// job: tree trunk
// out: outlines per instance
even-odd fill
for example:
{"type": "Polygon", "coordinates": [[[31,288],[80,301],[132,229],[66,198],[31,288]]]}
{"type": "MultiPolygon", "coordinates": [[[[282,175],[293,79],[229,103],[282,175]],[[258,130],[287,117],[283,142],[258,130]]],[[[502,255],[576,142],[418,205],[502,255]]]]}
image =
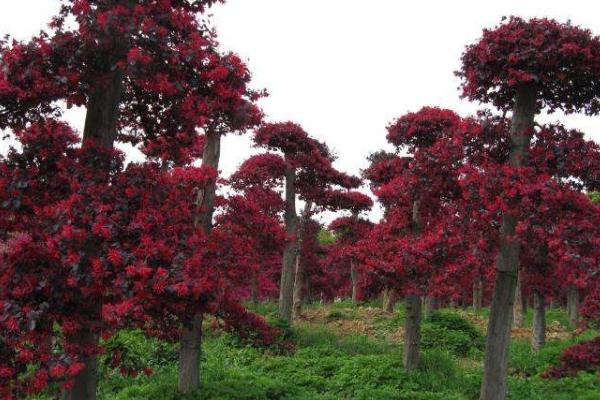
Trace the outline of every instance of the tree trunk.
{"type": "Polygon", "coordinates": [[[306,233],[305,230],[306,223],[310,216],[313,202],[307,201],[299,223],[297,235],[297,242],[298,250],[296,260],[293,294],[293,318],[297,318],[301,315],[304,291],[304,286],[306,281],[305,266],[302,260],[300,249],[301,249],[303,238],[306,233]]]}
{"type": "MultiPolygon", "coordinates": [[[[212,229],[214,209],[214,203],[216,192],[216,180],[213,179],[206,184],[204,188],[200,188],[197,193],[195,203],[195,218],[194,223],[197,227],[201,227],[208,236],[212,229]]],[[[210,167],[218,171],[219,164],[221,141],[221,133],[210,130],[206,132],[202,160],[202,166],[210,167]]]]}
{"type": "Polygon", "coordinates": [[[293,318],[296,319],[300,317],[302,308],[303,295],[302,297],[303,284],[305,280],[304,267],[299,254],[298,254],[296,258],[295,274],[294,278],[293,299],[293,318]]]}
{"type": "MultiPolygon", "coordinates": [[[[517,275],[519,268],[519,256],[520,252],[519,243],[511,239],[515,234],[518,217],[515,213],[508,212],[503,214],[500,232],[500,246],[496,266],[496,281],[493,294],[486,340],[486,352],[484,364],[484,371],[480,395],[480,400],[505,400],[507,395],[507,382],[508,352],[517,275]]],[[[523,86],[517,89],[511,127],[511,148],[509,156],[509,165],[514,166],[519,166],[528,149],[534,122],[536,98],[536,90],[529,86],[523,86]]]]}
{"type": "Polygon", "coordinates": [[[202,334],[202,324],[203,318],[202,314],[196,314],[193,318],[190,325],[184,327],[180,340],[179,357],[179,373],[178,388],[180,392],[186,394],[194,391],[199,388],[200,380],[200,365],[202,334]]]}
{"type": "Polygon", "coordinates": [[[292,317],[293,300],[294,278],[296,259],[298,253],[297,230],[297,223],[298,225],[296,210],[295,189],[296,173],[294,168],[290,165],[286,165],[285,177],[286,181],[285,195],[286,206],[284,218],[286,232],[289,237],[284,249],[283,262],[280,285],[279,312],[279,317],[291,323],[292,317]]]}
{"type": "Polygon", "coordinates": [[[473,287],[473,306],[474,312],[478,314],[481,312],[483,303],[483,281],[481,277],[477,277],[474,282],[473,287]]]}
{"type": "MultiPolygon", "coordinates": [[[[410,371],[416,368],[418,364],[420,353],[421,296],[413,294],[407,296],[405,300],[406,314],[405,329],[404,346],[403,363],[406,370],[410,371]]],[[[412,213],[413,235],[419,235],[422,230],[422,224],[420,210],[420,201],[416,199],[413,203],[412,213]]]]}
{"type": "MultiPolygon", "coordinates": [[[[82,144],[86,146],[92,143],[112,150],[116,136],[120,102],[123,85],[123,72],[118,68],[111,70],[113,66],[109,60],[106,64],[107,71],[103,77],[98,79],[96,86],[92,88],[87,106],[82,144]]],[[[84,356],[85,369],[74,378],[74,384],[72,388],[64,390],[62,396],[66,400],[95,400],[97,384],[97,356],[84,356]]],[[[96,347],[98,340],[97,335],[90,331],[81,333],[81,337],[74,339],[96,347]]],[[[106,59],[118,57],[114,55],[106,59]]],[[[98,320],[101,320],[101,316],[97,315],[98,320]]]]}
{"type": "Polygon", "coordinates": [[[513,312],[514,318],[514,326],[518,328],[523,328],[524,324],[524,314],[523,301],[521,279],[521,274],[520,270],[517,274],[517,282],[515,292],[514,308],[513,312]]]}
{"type": "Polygon", "coordinates": [[[315,293],[313,292],[310,280],[306,276],[305,283],[305,304],[311,304],[315,302],[316,300],[315,293]]]}
{"type": "Polygon", "coordinates": [[[251,300],[252,304],[256,306],[258,303],[258,287],[257,276],[256,272],[252,274],[251,283],[251,289],[250,287],[251,293],[251,300]]]}
{"type": "Polygon", "coordinates": [[[383,311],[389,313],[393,313],[395,304],[396,304],[397,300],[397,293],[395,289],[391,288],[385,288],[383,292],[383,311]]]}
{"type": "Polygon", "coordinates": [[[417,367],[419,359],[420,335],[421,309],[421,297],[417,295],[410,295],[406,297],[406,318],[404,340],[404,344],[403,365],[407,371],[411,371],[417,367]]]}
{"type": "MultiPolygon", "coordinates": [[[[182,335],[180,339],[178,388],[181,393],[189,393],[198,390],[200,382],[200,364],[203,315],[199,313],[191,316],[191,320],[184,326],[182,335]]],[[[196,210],[194,220],[195,226],[200,227],[208,236],[212,229],[214,209],[214,202],[216,191],[216,180],[211,180],[203,188],[199,188],[196,195],[195,204],[196,210]]],[[[221,133],[210,130],[206,132],[202,160],[202,165],[218,169],[221,141],[221,133]]]]}
{"type": "MultiPolygon", "coordinates": [[[[85,356],[82,361],[85,366],[84,370],[80,374],[75,377],[73,387],[64,391],[63,396],[65,400],[96,400],[97,376],[97,355],[85,356]]],[[[97,335],[88,330],[84,330],[74,339],[85,348],[96,347],[98,344],[98,339],[97,335]]]]}
{"type": "Polygon", "coordinates": [[[93,89],[88,103],[87,108],[83,134],[83,144],[92,141],[106,148],[113,148],[114,143],[117,131],[117,123],[119,116],[119,108],[123,85],[123,73],[120,69],[116,69],[107,75],[106,80],[100,80],[97,87],[93,89]]]}
{"type": "Polygon", "coordinates": [[[545,344],[546,342],[546,330],[545,307],[545,301],[544,296],[537,291],[534,291],[533,296],[533,329],[532,348],[534,353],[538,353],[545,344]]]}
{"type": "Polygon", "coordinates": [[[350,270],[351,274],[352,288],[352,302],[357,304],[358,300],[358,294],[359,289],[358,284],[359,279],[358,275],[358,271],[355,264],[354,260],[351,260],[350,270]]]}
{"type": "Polygon", "coordinates": [[[578,288],[573,285],[568,286],[567,301],[567,310],[570,323],[572,327],[576,327],[578,321],[580,317],[579,318],[580,297],[578,288]]]}
{"type": "Polygon", "coordinates": [[[437,298],[433,296],[429,295],[430,296],[425,296],[425,313],[424,318],[426,319],[430,319],[434,312],[437,308],[438,304],[437,298]]]}

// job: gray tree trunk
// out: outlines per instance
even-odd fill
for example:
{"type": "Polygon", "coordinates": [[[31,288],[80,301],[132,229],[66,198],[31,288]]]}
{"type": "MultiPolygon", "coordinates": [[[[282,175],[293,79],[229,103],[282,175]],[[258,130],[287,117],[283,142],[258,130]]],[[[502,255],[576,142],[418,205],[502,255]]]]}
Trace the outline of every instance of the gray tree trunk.
{"type": "MultiPolygon", "coordinates": [[[[110,61],[107,61],[106,66],[107,71],[104,77],[98,80],[97,84],[91,91],[87,106],[83,137],[83,146],[92,142],[105,148],[112,149],[116,137],[123,82],[123,74],[121,70],[117,69],[110,70],[112,66],[110,61]]],[[[64,391],[62,395],[65,400],[95,400],[97,384],[97,356],[84,357],[83,362],[85,366],[84,370],[74,378],[74,383],[73,387],[64,391]]],[[[74,340],[91,345],[96,346],[98,338],[95,334],[89,331],[84,331],[74,340]]],[[[97,319],[101,319],[100,314],[97,319]]]]}
{"type": "Polygon", "coordinates": [[[294,278],[293,299],[293,310],[292,315],[295,320],[301,316],[303,298],[302,293],[305,279],[304,266],[301,260],[300,254],[298,254],[296,258],[295,274],[294,278]]]}
{"type": "Polygon", "coordinates": [[[93,141],[106,148],[113,148],[114,143],[117,131],[117,123],[119,116],[119,108],[123,86],[123,72],[117,69],[112,72],[93,89],[87,107],[86,115],[83,134],[83,143],[93,141]]]}
{"type": "MultiPolygon", "coordinates": [[[[508,346],[509,348],[513,308],[520,253],[519,243],[511,239],[514,235],[519,216],[512,213],[505,213],[502,217],[500,232],[500,246],[496,266],[496,280],[493,294],[486,340],[486,351],[484,365],[484,371],[480,395],[480,400],[505,400],[507,395],[508,346]]],[[[516,93],[511,128],[511,148],[509,158],[510,166],[519,166],[528,149],[534,122],[536,99],[536,90],[529,86],[521,86],[516,93]]]]}
{"type": "MultiPolygon", "coordinates": [[[[85,365],[85,369],[78,375],[75,378],[73,387],[68,390],[64,391],[63,396],[65,400],[96,400],[97,378],[97,357],[93,355],[84,357],[82,361],[85,365]]],[[[98,345],[98,337],[93,333],[88,330],[80,333],[76,340],[85,347],[94,346],[98,345]]]]}
{"type": "Polygon", "coordinates": [[[297,241],[298,251],[296,259],[293,294],[293,310],[292,315],[294,319],[300,317],[304,300],[304,288],[307,278],[305,273],[304,264],[300,252],[302,242],[306,233],[305,228],[308,218],[309,220],[313,202],[307,201],[299,223],[297,235],[297,241]]]}
{"type": "MultiPolygon", "coordinates": [[[[284,249],[282,271],[280,284],[279,313],[279,317],[291,323],[292,319],[294,279],[296,259],[298,252],[298,244],[297,239],[288,241],[284,249]]],[[[288,235],[295,238],[297,234],[297,230],[298,220],[296,212],[295,186],[296,176],[295,169],[290,165],[286,165],[285,177],[286,179],[285,197],[286,205],[284,218],[285,222],[285,228],[288,235]]]]}
{"type": "Polygon", "coordinates": [[[418,364],[420,352],[420,334],[421,312],[421,297],[417,295],[408,295],[405,300],[406,312],[406,317],[404,343],[403,364],[406,370],[409,371],[414,370],[418,364]]]}
{"type": "Polygon", "coordinates": [[[432,296],[428,295],[430,296],[425,296],[425,311],[424,318],[427,319],[431,318],[431,317],[437,308],[438,306],[438,302],[436,297],[432,296]]]}
{"type": "Polygon", "coordinates": [[[396,304],[398,297],[396,290],[392,288],[385,288],[383,292],[383,311],[387,313],[393,313],[395,304],[396,304]]]}
{"type": "MultiPolygon", "coordinates": [[[[200,367],[203,314],[197,313],[191,317],[189,322],[185,324],[182,335],[180,339],[178,381],[178,388],[181,393],[189,393],[199,389],[200,381],[200,367]]],[[[195,226],[200,227],[208,236],[211,232],[213,222],[214,206],[214,201],[216,193],[216,180],[213,180],[197,191],[195,202],[196,211],[194,219],[195,226]]],[[[202,166],[208,166],[218,170],[220,156],[221,136],[219,132],[210,130],[206,132],[202,160],[202,166]]]]}
{"type": "Polygon", "coordinates": [[[514,315],[514,326],[518,328],[524,328],[524,313],[523,300],[521,278],[521,274],[520,270],[517,274],[517,283],[515,291],[515,295],[513,315],[514,315]]]}
{"type": "MultiPolygon", "coordinates": [[[[418,364],[420,355],[421,305],[421,296],[412,294],[406,297],[405,303],[406,311],[403,363],[406,370],[410,371],[416,368],[418,364]]],[[[419,235],[422,230],[422,226],[420,210],[420,201],[416,199],[413,203],[412,215],[413,229],[413,235],[419,235]]]]}
{"type": "Polygon", "coordinates": [[[474,312],[478,314],[481,312],[483,303],[483,280],[481,277],[477,277],[474,282],[473,287],[473,306],[474,312]]]}
{"type": "Polygon", "coordinates": [[[545,344],[546,342],[546,330],[545,307],[545,300],[544,296],[537,291],[534,291],[533,296],[533,326],[532,349],[534,353],[538,353],[545,344]]]}
{"type": "Polygon", "coordinates": [[[578,288],[573,285],[568,286],[567,299],[567,309],[570,325],[575,328],[580,318],[579,314],[580,302],[580,296],[578,288]]]}
{"type": "Polygon", "coordinates": [[[196,314],[191,322],[188,326],[184,326],[180,340],[179,357],[179,371],[178,388],[181,393],[189,393],[198,389],[200,384],[200,363],[202,335],[202,326],[203,316],[200,314],[196,314]]]}
{"type": "Polygon", "coordinates": [[[358,279],[359,281],[358,271],[355,264],[354,260],[351,260],[350,270],[351,274],[352,290],[352,302],[357,304],[358,300],[358,279]]]}

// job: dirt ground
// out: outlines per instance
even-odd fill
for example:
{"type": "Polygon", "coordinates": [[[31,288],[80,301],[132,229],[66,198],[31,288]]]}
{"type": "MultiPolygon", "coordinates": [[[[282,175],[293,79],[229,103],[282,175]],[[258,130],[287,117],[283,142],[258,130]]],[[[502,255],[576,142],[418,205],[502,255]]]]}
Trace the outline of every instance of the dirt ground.
{"type": "MultiPolygon", "coordinates": [[[[404,333],[402,323],[396,323],[394,314],[388,313],[379,308],[359,306],[352,308],[342,308],[330,305],[324,305],[317,308],[305,309],[300,319],[304,324],[326,326],[341,335],[346,335],[356,333],[376,337],[384,337],[393,342],[402,342],[404,333]]],[[[547,325],[547,341],[566,339],[575,333],[556,321],[550,321],[547,325]]],[[[455,310],[485,333],[487,321],[483,316],[459,309],[455,310]]],[[[512,339],[531,340],[532,332],[530,327],[512,328],[512,339]]]]}

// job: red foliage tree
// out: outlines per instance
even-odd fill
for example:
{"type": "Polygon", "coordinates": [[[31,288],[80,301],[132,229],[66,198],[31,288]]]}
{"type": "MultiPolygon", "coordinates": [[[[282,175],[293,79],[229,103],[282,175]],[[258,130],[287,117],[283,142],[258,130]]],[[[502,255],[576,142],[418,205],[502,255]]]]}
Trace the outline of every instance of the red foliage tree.
{"type": "MultiPolygon", "coordinates": [[[[253,103],[261,94],[246,89],[250,76],[245,66],[236,55],[218,53],[214,32],[196,17],[215,1],[210,0],[178,1],[66,0],[59,14],[52,21],[50,33],[42,33],[27,43],[2,41],[0,45],[2,73],[0,77],[0,127],[19,129],[31,123],[61,114],[61,100],[69,106],[85,106],[87,110],[82,146],[88,151],[89,172],[108,180],[114,168],[111,162],[92,161],[106,153],[102,148],[112,148],[116,139],[142,145],[147,155],[160,160],[164,167],[187,164],[202,153],[203,165],[217,169],[220,136],[225,132],[243,130],[260,122],[261,113],[253,103]],[[205,139],[197,133],[200,128],[206,133],[205,139]]],[[[101,321],[102,298],[85,295],[79,298],[81,311],[93,309],[86,315],[90,323],[81,324],[79,332],[73,332],[73,342],[88,342],[91,350],[86,359],[88,367],[77,378],[73,387],[66,395],[70,398],[95,398],[95,380],[93,373],[97,335],[96,322],[101,321]]],[[[182,363],[189,366],[181,369],[180,389],[187,392],[198,386],[199,317],[195,315],[179,316],[184,327],[183,338],[190,343],[190,352],[182,351],[182,363]]],[[[207,234],[211,224],[216,177],[212,175],[202,188],[196,188],[196,209],[192,218],[207,234]]],[[[101,246],[80,248],[84,259],[104,258],[103,241],[101,246]]],[[[117,252],[110,253],[116,268],[122,268],[117,252]]],[[[107,192],[98,187],[99,198],[109,204],[107,192]]],[[[107,214],[107,210],[101,207],[89,215],[107,214]]],[[[56,221],[59,227],[70,222],[64,219],[56,221]]],[[[89,207],[97,204],[90,200],[89,207]]],[[[105,287],[115,287],[113,282],[105,287]]],[[[89,229],[88,235],[96,234],[89,229]]],[[[87,241],[79,240],[81,246],[87,241]]]]}
{"type": "Polygon", "coordinates": [[[336,241],[328,247],[328,252],[327,263],[330,269],[334,269],[336,273],[330,275],[341,278],[337,279],[332,279],[338,292],[347,293],[351,293],[351,298],[353,302],[357,302],[363,299],[364,278],[360,272],[362,268],[358,265],[361,255],[358,243],[368,237],[369,233],[373,226],[372,222],[359,217],[357,213],[353,213],[352,216],[340,217],[331,222],[328,229],[336,235],[336,241]],[[347,279],[349,274],[350,280],[347,279]]]}
{"type": "Polygon", "coordinates": [[[285,178],[285,202],[284,223],[288,238],[284,251],[281,276],[279,310],[281,318],[292,321],[295,285],[299,307],[303,281],[302,263],[297,262],[304,222],[310,218],[313,205],[323,205],[331,188],[335,187],[350,188],[358,187],[361,183],[360,179],[350,176],[335,169],[332,165],[334,158],[326,145],[313,139],[297,124],[291,122],[263,124],[256,132],[254,140],[257,146],[263,146],[270,150],[282,153],[283,157],[276,158],[271,155],[261,155],[251,158],[239,170],[248,176],[239,178],[249,181],[262,177],[262,182],[285,178]],[[299,224],[296,208],[296,195],[306,202],[305,211],[299,224]],[[300,272],[296,274],[295,265],[300,266],[300,272]],[[279,174],[283,165],[283,177],[279,174]],[[278,175],[269,175],[271,172],[278,175]]]}
{"type": "Polygon", "coordinates": [[[460,168],[465,158],[465,152],[460,131],[470,129],[475,122],[464,120],[452,111],[429,107],[425,107],[419,111],[402,116],[388,127],[388,140],[396,146],[399,153],[406,152],[406,156],[380,154],[372,158],[376,161],[364,172],[370,178],[375,193],[386,208],[385,218],[373,231],[371,238],[365,244],[364,251],[372,255],[366,263],[384,286],[406,294],[407,318],[405,342],[404,363],[408,370],[416,367],[419,356],[421,296],[429,293],[430,284],[440,268],[452,261],[447,249],[451,240],[445,227],[446,221],[454,215],[453,205],[461,195],[458,184],[460,168]]]}
{"type": "MultiPolygon", "coordinates": [[[[543,108],[553,111],[559,109],[569,113],[582,110],[589,114],[597,114],[600,108],[598,79],[600,75],[600,40],[588,31],[575,26],[546,19],[534,19],[527,21],[513,17],[492,30],[485,30],[481,39],[475,44],[468,46],[462,57],[463,67],[457,74],[463,79],[463,95],[473,100],[491,102],[500,109],[513,111],[510,135],[510,148],[506,178],[519,174],[526,158],[532,134],[535,114],[543,108]]],[[[520,248],[519,243],[514,237],[520,216],[517,207],[521,203],[517,200],[503,211],[499,253],[497,261],[496,280],[488,330],[485,366],[480,399],[506,399],[507,351],[510,338],[511,309],[514,298],[517,272],[519,268],[520,248]]],[[[511,189],[519,190],[518,185],[511,185],[511,189]]]]}

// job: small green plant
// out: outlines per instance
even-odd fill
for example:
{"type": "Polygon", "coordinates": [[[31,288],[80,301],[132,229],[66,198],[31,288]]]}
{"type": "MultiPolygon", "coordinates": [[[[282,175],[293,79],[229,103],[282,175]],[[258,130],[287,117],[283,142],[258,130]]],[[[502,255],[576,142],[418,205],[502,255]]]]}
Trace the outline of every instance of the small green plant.
{"type": "Polygon", "coordinates": [[[465,357],[471,352],[475,350],[483,351],[484,345],[484,336],[471,323],[460,316],[454,313],[446,311],[438,311],[431,316],[431,318],[424,322],[422,326],[422,346],[426,349],[441,349],[446,350],[455,355],[461,357],[465,357]]]}
{"type": "Polygon", "coordinates": [[[338,320],[348,319],[348,316],[343,312],[339,310],[333,310],[327,315],[326,319],[328,322],[338,320]]]}

